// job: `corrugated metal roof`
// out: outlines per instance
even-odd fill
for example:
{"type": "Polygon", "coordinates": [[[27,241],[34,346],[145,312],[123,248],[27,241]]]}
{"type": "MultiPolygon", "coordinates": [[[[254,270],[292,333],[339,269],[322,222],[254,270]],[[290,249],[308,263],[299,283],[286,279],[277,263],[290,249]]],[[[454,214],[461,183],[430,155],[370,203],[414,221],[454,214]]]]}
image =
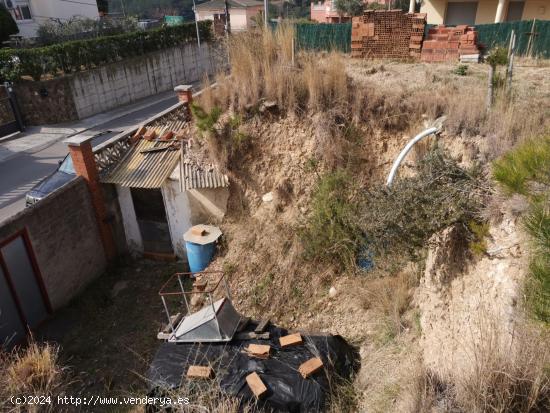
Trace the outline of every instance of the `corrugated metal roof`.
{"type": "MultiPolygon", "coordinates": [[[[175,143],[179,143],[175,139],[166,142],[162,141],[148,141],[141,138],[135,145],[131,147],[114,168],[101,178],[101,182],[121,185],[126,187],[141,188],[160,188],[176,166],[181,158],[181,149],[169,148],[175,143]],[[154,148],[159,151],[144,152],[154,148]]],[[[191,162],[184,161],[183,169],[184,189],[220,188],[229,186],[229,181],[227,176],[218,172],[214,168],[201,165],[191,162]]],[[[147,125],[148,130],[154,129],[158,138],[166,131],[172,131],[176,133],[186,127],[188,120],[179,111],[166,115],[165,119],[160,119],[147,125]]]]}
{"type": "Polygon", "coordinates": [[[185,190],[193,189],[216,188],[225,187],[229,186],[229,181],[227,176],[218,172],[212,168],[207,170],[185,162],[183,167],[184,181],[184,186],[185,190]]]}
{"type": "Polygon", "coordinates": [[[181,156],[181,150],[170,148],[173,142],[150,141],[141,139],[130,150],[115,169],[101,180],[105,183],[117,184],[125,187],[142,188],[160,188],[176,166],[181,156]],[[153,149],[153,148],[161,150],[143,153],[141,151],[153,149]]]}

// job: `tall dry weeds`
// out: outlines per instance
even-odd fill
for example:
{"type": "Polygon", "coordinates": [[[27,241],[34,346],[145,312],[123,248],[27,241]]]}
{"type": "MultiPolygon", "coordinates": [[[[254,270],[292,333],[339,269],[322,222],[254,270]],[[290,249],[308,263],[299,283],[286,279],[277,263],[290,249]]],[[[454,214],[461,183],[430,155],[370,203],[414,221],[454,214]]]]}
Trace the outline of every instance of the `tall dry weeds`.
{"type": "Polygon", "coordinates": [[[470,357],[461,364],[440,376],[435,372],[425,369],[419,370],[414,385],[409,389],[411,405],[418,406],[420,411],[429,411],[435,405],[445,405],[448,411],[479,413],[493,412],[512,413],[550,412],[550,339],[548,333],[528,325],[520,325],[513,333],[513,338],[507,337],[497,323],[490,322],[485,324],[481,334],[471,348],[466,349],[470,357]]]}
{"type": "MultiPolygon", "coordinates": [[[[27,347],[8,352],[0,353],[0,411],[5,408],[9,411],[34,411],[30,405],[13,406],[10,401],[11,396],[55,396],[61,393],[66,386],[65,370],[59,365],[59,347],[49,344],[41,344],[31,341],[27,347]]],[[[53,405],[40,406],[40,411],[55,411],[53,405]]]]}

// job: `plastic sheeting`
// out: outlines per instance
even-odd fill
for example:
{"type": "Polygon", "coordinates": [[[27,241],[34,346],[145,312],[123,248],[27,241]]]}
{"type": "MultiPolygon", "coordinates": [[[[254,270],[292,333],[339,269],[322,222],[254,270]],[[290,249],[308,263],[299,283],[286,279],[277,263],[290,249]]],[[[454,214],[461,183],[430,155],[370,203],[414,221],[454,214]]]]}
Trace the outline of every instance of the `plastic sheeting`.
{"type": "MultiPolygon", "coordinates": [[[[325,335],[302,335],[304,345],[281,348],[278,338],[287,334],[287,330],[270,325],[267,330],[270,334],[270,340],[233,340],[227,343],[188,343],[183,344],[163,343],[158,350],[149,370],[147,377],[151,385],[151,394],[162,394],[165,389],[173,390],[178,388],[187,380],[185,376],[190,365],[212,365],[216,375],[216,380],[224,393],[241,398],[242,402],[255,399],[246,382],[245,377],[252,372],[257,372],[268,389],[267,394],[260,399],[259,406],[271,410],[285,412],[302,412],[323,411],[329,390],[329,382],[337,377],[349,378],[358,367],[358,353],[341,336],[325,335]],[[313,357],[320,357],[324,364],[323,369],[305,380],[297,370],[301,364],[313,357]],[[242,351],[251,343],[271,345],[271,356],[264,360],[252,357],[242,351]]],[[[245,331],[253,331],[258,323],[250,322],[245,331]]]]}

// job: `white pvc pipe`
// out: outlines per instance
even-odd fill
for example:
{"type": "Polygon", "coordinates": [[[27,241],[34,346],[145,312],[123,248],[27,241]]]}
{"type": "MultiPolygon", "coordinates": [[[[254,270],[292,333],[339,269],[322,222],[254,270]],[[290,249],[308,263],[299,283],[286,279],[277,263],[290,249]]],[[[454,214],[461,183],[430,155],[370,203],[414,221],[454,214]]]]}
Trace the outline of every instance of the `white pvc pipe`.
{"type": "Polygon", "coordinates": [[[437,127],[434,127],[427,129],[422,132],[416,136],[410,141],[407,144],[400,153],[394,162],[390,171],[386,184],[387,187],[391,187],[393,181],[398,168],[400,164],[405,157],[414,145],[419,141],[425,137],[437,132],[441,128],[437,127]]]}

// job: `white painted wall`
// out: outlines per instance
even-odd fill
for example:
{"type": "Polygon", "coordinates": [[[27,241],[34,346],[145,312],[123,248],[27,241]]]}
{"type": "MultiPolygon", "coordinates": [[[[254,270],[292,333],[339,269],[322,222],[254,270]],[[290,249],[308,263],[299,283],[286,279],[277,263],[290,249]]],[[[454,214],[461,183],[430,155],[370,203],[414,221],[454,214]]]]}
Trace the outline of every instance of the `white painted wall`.
{"type": "Polygon", "coordinates": [[[178,164],[167,181],[161,188],[166,210],[172,243],[174,250],[177,256],[187,261],[185,243],[183,239],[183,234],[192,226],[191,219],[191,209],[186,191],[181,191],[179,178],[180,168],[178,164]]]}
{"type": "Polygon", "coordinates": [[[121,185],[116,185],[117,194],[123,222],[124,228],[128,249],[131,255],[138,255],[143,253],[143,244],[139,227],[137,221],[130,188],[119,186],[121,185]]]}
{"type": "Polygon", "coordinates": [[[28,6],[30,10],[32,19],[30,20],[16,20],[20,31],[19,35],[27,38],[36,37],[36,32],[39,26],[45,22],[55,19],[65,21],[73,17],[78,16],[95,19],[99,18],[99,15],[96,0],[76,0],[72,1],[54,0],[12,0],[13,6],[28,6]]]}
{"type": "MultiPolygon", "coordinates": [[[[259,6],[257,7],[250,7],[246,9],[242,8],[230,8],[229,12],[230,16],[231,30],[234,31],[244,31],[248,28],[252,26],[251,18],[257,14],[263,7],[259,6]]],[[[210,20],[214,20],[214,14],[223,14],[225,10],[210,10],[202,9],[195,12],[197,21],[210,20]]]]}

